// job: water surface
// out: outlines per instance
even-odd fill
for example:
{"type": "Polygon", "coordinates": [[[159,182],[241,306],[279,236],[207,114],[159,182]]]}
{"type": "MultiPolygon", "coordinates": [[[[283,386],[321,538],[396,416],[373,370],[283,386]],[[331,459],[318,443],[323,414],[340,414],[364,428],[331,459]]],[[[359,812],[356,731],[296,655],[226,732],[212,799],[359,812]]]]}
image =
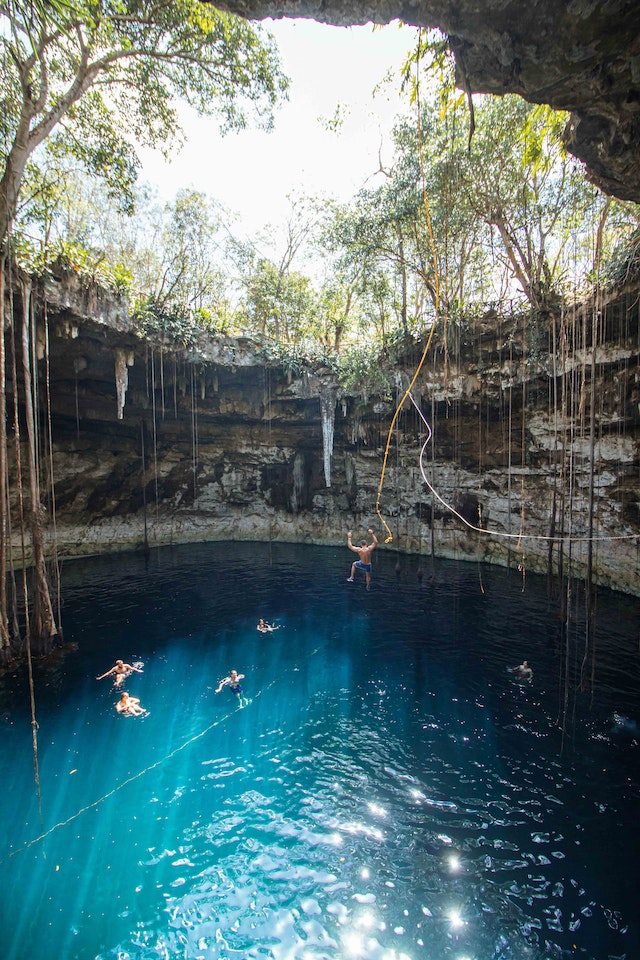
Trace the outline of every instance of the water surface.
{"type": "Polygon", "coordinates": [[[638,601],[610,593],[599,593],[596,683],[593,691],[576,689],[583,656],[579,602],[568,648],[563,645],[555,604],[549,604],[543,580],[499,569],[424,560],[421,580],[417,561],[378,550],[371,589],[345,582],[351,561],[346,549],[236,544],[166,548],[145,559],[132,555],[69,563],[64,566],[64,640],[71,648],[35,665],[41,815],[35,789],[28,691],[24,669],[0,678],[0,815],[6,828],[0,847],[0,956],[5,960],[194,958],[300,960],[499,960],[581,957],[590,960],[640,957],[640,928],[637,916],[639,755],[637,722],[640,717],[638,601]],[[119,717],[110,680],[95,681],[118,657],[146,664],[125,686],[149,712],[142,718],[119,717]],[[228,689],[215,696],[215,686],[232,667],[242,672],[249,703],[242,711],[228,689]],[[527,657],[535,670],[533,683],[518,683],[507,670],[527,657]],[[254,629],[260,616],[284,625],[266,636],[254,629]]]}

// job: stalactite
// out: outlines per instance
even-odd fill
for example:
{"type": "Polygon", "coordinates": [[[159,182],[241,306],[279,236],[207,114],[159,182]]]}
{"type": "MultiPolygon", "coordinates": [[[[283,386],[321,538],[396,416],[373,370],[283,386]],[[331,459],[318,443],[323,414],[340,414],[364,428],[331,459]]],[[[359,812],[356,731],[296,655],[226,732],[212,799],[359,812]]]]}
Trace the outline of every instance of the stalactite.
{"type": "Polygon", "coordinates": [[[78,374],[81,368],[79,358],[74,358],[74,387],[75,405],[76,427],[76,438],[78,445],[80,440],[80,424],[79,407],[78,384],[78,374]]]}
{"type": "Polygon", "coordinates": [[[115,378],[117,402],[117,419],[122,420],[124,415],[124,409],[128,387],[128,367],[133,366],[134,360],[133,352],[122,349],[116,349],[115,354],[115,378]]]}
{"type": "Polygon", "coordinates": [[[273,418],[272,405],[272,393],[271,370],[269,367],[265,367],[264,374],[265,381],[264,392],[264,398],[265,412],[267,417],[268,431],[268,444],[270,448],[272,444],[272,422],[273,418]]]}
{"type": "Polygon", "coordinates": [[[335,396],[332,392],[320,392],[320,403],[323,446],[323,455],[325,482],[327,488],[331,487],[331,461],[333,453],[335,418],[336,403],[335,396]]]}

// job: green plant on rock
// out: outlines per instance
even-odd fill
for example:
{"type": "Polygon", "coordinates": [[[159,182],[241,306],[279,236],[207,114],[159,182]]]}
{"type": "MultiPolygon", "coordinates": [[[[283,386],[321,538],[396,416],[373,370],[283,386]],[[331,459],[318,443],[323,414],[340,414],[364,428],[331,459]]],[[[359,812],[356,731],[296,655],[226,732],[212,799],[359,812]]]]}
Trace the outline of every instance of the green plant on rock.
{"type": "Polygon", "coordinates": [[[143,338],[160,338],[181,343],[186,346],[195,342],[198,329],[193,318],[186,310],[182,310],[178,307],[166,309],[152,298],[145,298],[136,302],[132,310],[132,318],[136,332],[143,338]]]}
{"type": "Polygon", "coordinates": [[[637,279],[640,275],[640,228],[636,228],[624,241],[620,243],[604,266],[602,273],[605,287],[610,289],[622,286],[637,279]]]}
{"type": "Polygon", "coordinates": [[[16,232],[11,239],[11,252],[17,265],[32,276],[45,276],[53,270],[71,271],[87,283],[95,283],[104,289],[121,296],[130,295],[133,283],[133,276],[130,270],[121,264],[109,264],[102,253],[86,249],[78,243],[59,240],[47,249],[29,239],[26,235],[16,232]]]}
{"type": "Polygon", "coordinates": [[[133,287],[133,274],[129,269],[121,264],[117,264],[109,269],[111,280],[111,286],[115,293],[123,296],[127,296],[131,294],[133,287]]]}
{"type": "Polygon", "coordinates": [[[353,395],[360,395],[367,398],[373,395],[378,395],[386,398],[390,396],[392,391],[392,383],[390,371],[381,366],[379,351],[360,347],[354,347],[340,355],[338,379],[341,387],[345,393],[353,395]]]}

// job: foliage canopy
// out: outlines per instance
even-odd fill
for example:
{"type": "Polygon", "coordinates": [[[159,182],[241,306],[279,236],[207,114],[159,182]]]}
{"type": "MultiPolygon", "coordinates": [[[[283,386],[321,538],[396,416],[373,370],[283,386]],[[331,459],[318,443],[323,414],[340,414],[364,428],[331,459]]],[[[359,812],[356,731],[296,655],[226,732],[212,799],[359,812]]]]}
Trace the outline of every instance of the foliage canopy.
{"type": "Polygon", "coordinates": [[[0,9],[3,25],[0,35],[1,88],[3,109],[0,119],[1,178],[0,183],[0,238],[3,243],[16,212],[27,165],[37,148],[49,138],[51,152],[74,156],[89,170],[102,176],[123,205],[130,207],[138,163],[134,143],[157,146],[168,152],[180,134],[176,102],[182,100],[203,114],[218,114],[224,130],[243,128],[250,118],[269,127],[274,106],[286,92],[287,82],[281,72],[274,43],[258,27],[195,0],[58,0],[54,3],[7,0],[0,9]]]}

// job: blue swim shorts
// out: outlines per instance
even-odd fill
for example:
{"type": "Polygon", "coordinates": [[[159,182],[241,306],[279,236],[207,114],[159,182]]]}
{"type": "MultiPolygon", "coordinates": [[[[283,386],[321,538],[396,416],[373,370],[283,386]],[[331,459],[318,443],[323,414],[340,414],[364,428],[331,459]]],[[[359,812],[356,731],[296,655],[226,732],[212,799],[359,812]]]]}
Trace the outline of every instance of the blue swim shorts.
{"type": "Polygon", "coordinates": [[[372,572],[372,564],[371,562],[367,564],[361,563],[363,562],[359,560],[355,562],[356,567],[366,572],[372,572]]]}

